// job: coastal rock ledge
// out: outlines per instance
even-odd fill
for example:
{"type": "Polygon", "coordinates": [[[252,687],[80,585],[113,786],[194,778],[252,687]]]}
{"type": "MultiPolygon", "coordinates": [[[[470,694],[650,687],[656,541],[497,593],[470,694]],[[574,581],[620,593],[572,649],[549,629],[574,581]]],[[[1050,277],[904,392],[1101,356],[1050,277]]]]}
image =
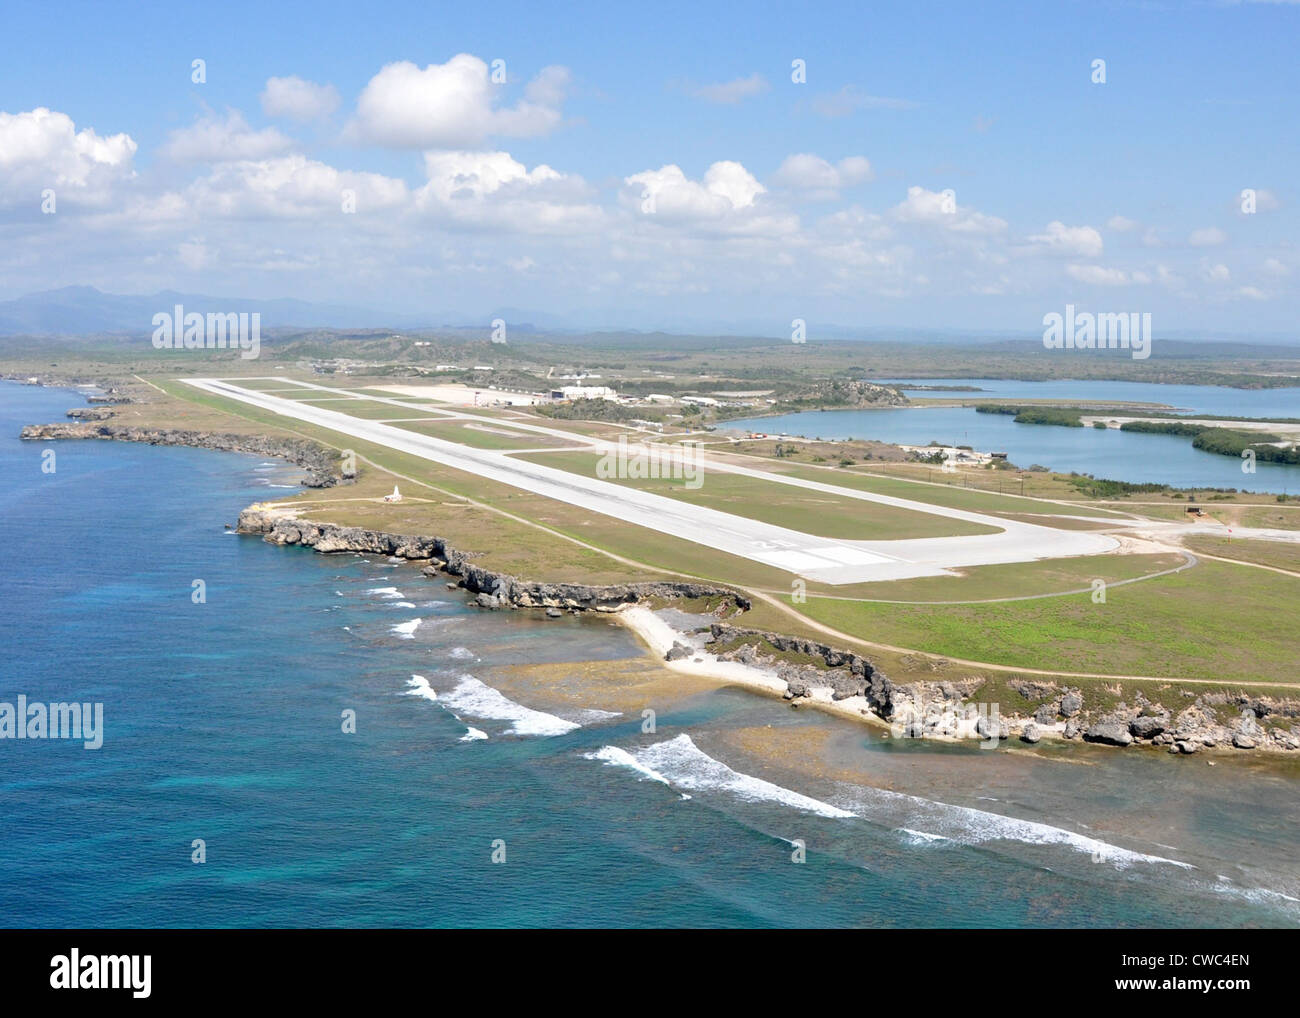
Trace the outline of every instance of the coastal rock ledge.
{"type": "Polygon", "coordinates": [[[81,439],[139,442],[154,445],[183,446],[243,453],[286,460],[306,469],[305,486],[315,488],[327,488],[354,480],[353,474],[342,471],[340,457],[335,450],[314,441],[249,434],[219,433],[181,429],[141,427],[114,424],[60,423],[24,426],[20,439],[35,441],[81,439]]]}
{"type": "Polygon", "coordinates": [[[450,574],[459,578],[459,586],[478,596],[476,603],[485,608],[540,608],[606,612],[616,612],[647,600],[722,597],[741,610],[749,610],[751,601],[730,588],[692,582],[652,582],[596,586],[526,581],[473,564],[470,554],[453,547],[440,537],[403,535],[304,520],[251,507],[240,513],[236,529],[241,534],[262,535],[264,540],[275,545],[309,547],[321,553],[344,552],[370,553],[430,563],[424,570],[426,575],[450,574]]]}
{"type": "MultiPolygon", "coordinates": [[[[981,675],[900,683],[891,680],[869,660],[853,652],[808,639],[716,621],[705,630],[704,642],[719,661],[737,662],[773,673],[785,683],[784,698],[795,703],[835,703],[837,710],[887,723],[903,738],[1005,740],[1017,736],[1028,745],[1050,738],[1120,747],[1134,746],[1165,747],[1171,754],[1190,755],[1211,749],[1295,752],[1300,749],[1300,699],[1255,697],[1218,691],[1179,690],[1176,695],[1191,702],[1174,710],[1149,700],[1138,690],[1134,702],[1090,707],[1080,689],[1043,681],[1019,680],[1010,684],[1022,703],[973,703],[988,680],[981,675]]],[[[738,591],[718,585],[689,582],[648,582],[597,586],[527,581],[474,564],[475,554],[457,550],[440,537],[404,535],[301,519],[291,510],[251,507],[240,514],[236,530],[280,546],[302,546],[322,553],[347,552],[382,555],[425,564],[425,576],[452,575],[483,610],[538,608],[552,617],[566,611],[619,612],[633,605],[681,599],[718,599],[714,615],[748,611],[752,602],[738,591]]],[[[668,654],[669,660],[686,658],[692,650],[680,641],[668,654]]]]}

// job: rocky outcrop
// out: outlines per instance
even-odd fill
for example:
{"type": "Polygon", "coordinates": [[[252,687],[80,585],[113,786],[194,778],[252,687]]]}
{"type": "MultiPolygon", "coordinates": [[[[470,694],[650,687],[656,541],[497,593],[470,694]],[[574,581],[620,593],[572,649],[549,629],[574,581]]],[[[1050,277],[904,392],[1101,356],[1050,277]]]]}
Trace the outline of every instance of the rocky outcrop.
{"type": "Polygon", "coordinates": [[[1143,713],[1129,722],[1129,732],[1136,739],[1153,739],[1165,732],[1170,720],[1168,711],[1160,713],[1143,713]]]}
{"type": "Polygon", "coordinates": [[[240,533],[262,535],[267,542],[283,546],[311,547],[319,552],[348,552],[371,553],[429,563],[424,570],[427,575],[446,573],[460,578],[457,585],[476,595],[476,603],[483,608],[538,608],[614,612],[630,605],[661,599],[706,598],[723,597],[729,605],[747,611],[751,601],[729,588],[689,582],[654,582],[597,586],[523,581],[510,575],[486,569],[472,561],[476,554],[457,550],[440,537],[403,535],[298,519],[250,507],[240,514],[236,529],[240,533]]]}
{"type": "Polygon", "coordinates": [[[786,698],[815,697],[820,690],[836,701],[862,697],[871,710],[888,720],[894,716],[894,685],[871,662],[857,654],[814,641],[756,629],[739,628],[727,623],[714,622],[710,628],[712,650],[719,659],[768,668],[776,673],[787,685],[786,698]],[[777,654],[792,654],[809,658],[809,664],[797,664],[781,658],[777,654]]]}
{"type": "Polygon", "coordinates": [[[1134,740],[1128,726],[1123,719],[1114,715],[1110,715],[1102,718],[1092,724],[1084,731],[1083,736],[1085,741],[1124,747],[1131,745],[1134,740]]]}
{"type": "Polygon", "coordinates": [[[42,425],[30,425],[23,428],[20,437],[26,440],[41,441],[75,439],[94,439],[137,442],[155,445],[184,446],[244,453],[287,460],[307,470],[306,487],[323,488],[352,481],[353,475],[343,471],[338,453],[321,444],[307,440],[250,434],[217,433],[180,429],[144,427],[97,423],[54,423],[42,425]]]}
{"type": "Polygon", "coordinates": [[[112,418],[116,412],[111,409],[104,407],[78,407],[67,411],[66,416],[75,420],[84,421],[100,421],[112,418]]]}

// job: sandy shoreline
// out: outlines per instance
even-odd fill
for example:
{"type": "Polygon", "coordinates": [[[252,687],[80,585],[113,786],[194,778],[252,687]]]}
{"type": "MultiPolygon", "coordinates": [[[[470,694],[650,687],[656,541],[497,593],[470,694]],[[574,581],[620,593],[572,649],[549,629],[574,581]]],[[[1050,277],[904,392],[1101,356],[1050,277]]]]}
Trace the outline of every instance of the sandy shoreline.
{"type": "MultiPolygon", "coordinates": [[[[698,678],[719,680],[726,684],[745,687],[775,698],[786,699],[787,683],[773,671],[736,662],[720,660],[717,656],[702,649],[695,649],[692,654],[674,661],[666,660],[666,655],[676,642],[694,646],[691,636],[676,629],[645,607],[633,606],[614,613],[613,617],[635,634],[655,658],[658,665],[666,669],[698,678]]],[[[871,712],[864,697],[858,696],[833,701],[830,688],[821,687],[810,690],[810,695],[792,703],[792,708],[806,704],[834,715],[879,726],[889,727],[887,723],[871,712]]]]}

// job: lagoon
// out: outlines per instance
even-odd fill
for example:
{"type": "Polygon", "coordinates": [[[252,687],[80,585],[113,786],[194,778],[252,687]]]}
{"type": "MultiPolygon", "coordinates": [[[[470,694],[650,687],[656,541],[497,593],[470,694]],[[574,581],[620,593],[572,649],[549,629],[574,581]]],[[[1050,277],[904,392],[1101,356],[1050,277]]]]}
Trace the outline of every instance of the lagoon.
{"type": "MultiPolygon", "coordinates": [[[[1193,449],[1189,437],[1015,423],[1011,416],[979,413],[972,407],[945,406],[813,411],[726,422],[729,428],[828,439],[869,439],[907,445],[945,444],[967,445],[983,452],[1006,452],[1011,462],[1023,468],[1038,464],[1060,472],[1075,472],[1134,483],[1155,482],[1182,488],[1234,488],[1247,491],[1294,494],[1300,491],[1300,466],[1259,462],[1255,474],[1244,474],[1239,459],[1193,449]]],[[[912,398],[943,397],[1014,400],[1061,400],[1159,403],[1192,414],[1236,414],[1245,417],[1300,417],[1300,388],[1261,390],[1122,382],[1061,380],[1042,382],[990,379],[905,379],[879,382],[897,386],[912,398]],[[916,385],[978,386],[979,392],[908,391],[916,385]]]]}

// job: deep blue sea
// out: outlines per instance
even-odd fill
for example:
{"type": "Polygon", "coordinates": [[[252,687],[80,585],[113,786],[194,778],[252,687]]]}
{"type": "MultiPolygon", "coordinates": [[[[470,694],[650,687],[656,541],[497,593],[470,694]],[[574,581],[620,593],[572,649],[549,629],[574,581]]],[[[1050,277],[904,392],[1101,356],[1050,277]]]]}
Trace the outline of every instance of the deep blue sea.
{"type": "Polygon", "coordinates": [[[1300,869],[1293,861],[1300,816],[1294,775],[1184,767],[1162,755],[1087,750],[1073,759],[891,743],[858,729],[734,689],[701,694],[660,715],[657,735],[641,734],[640,718],[510,702],[487,685],[495,668],[520,662],[603,661],[640,655],[634,638],[606,620],[473,611],[441,582],[380,558],[283,549],[223,531],[246,504],[288,491],[298,471],[238,454],[104,442],[19,443],[21,424],[57,420],[79,400],[67,391],[0,384],[0,629],[5,635],[0,701],[103,703],[103,748],[56,740],[0,740],[0,924],[7,926],[1181,926],[1296,925],[1300,869]],[[707,755],[711,737],[731,726],[832,725],[838,759],[887,778],[888,791],[827,779],[795,787],[776,768],[756,778],[753,761],[707,755]],[[357,733],[342,732],[343,711],[356,711],[357,733]],[[807,843],[806,863],[792,862],[793,840],[807,843]],[[55,472],[41,472],[44,450],[55,450],[55,472]],[[206,603],[191,600],[196,579],[205,583],[206,603]],[[203,840],[207,861],[192,862],[195,839],[203,840]],[[1117,833],[1096,831],[1113,816],[1117,833]]]}

